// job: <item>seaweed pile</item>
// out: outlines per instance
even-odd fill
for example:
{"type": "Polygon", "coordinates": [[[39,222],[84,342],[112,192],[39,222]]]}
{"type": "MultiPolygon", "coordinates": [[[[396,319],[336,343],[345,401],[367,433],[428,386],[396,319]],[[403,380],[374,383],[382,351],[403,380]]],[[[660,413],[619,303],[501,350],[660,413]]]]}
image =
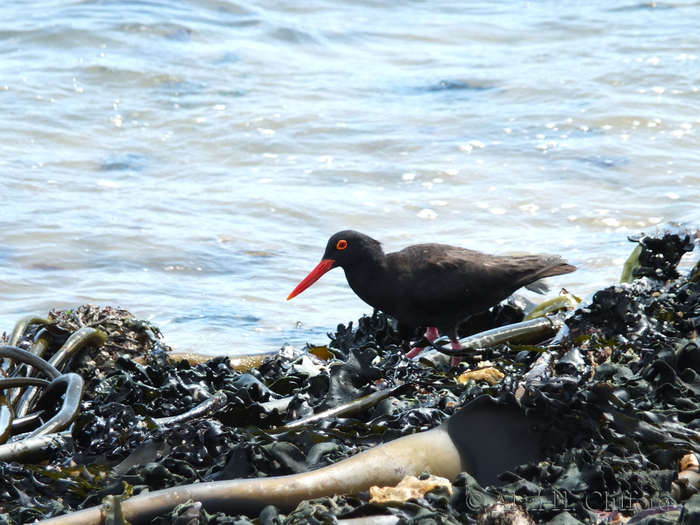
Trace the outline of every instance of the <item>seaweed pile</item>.
{"type": "MultiPolygon", "coordinates": [[[[123,310],[85,306],[73,312],[52,312],[48,318],[25,318],[4,342],[8,347],[41,352],[48,363],[70,346],[70,359],[62,358],[59,374],[81,376],[86,386],[69,430],[59,430],[37,451],[4,455],[3,448],[22,442],[61,408],[60,396],[46,386],[12,383],[12,399],[22,399],[30,388],[48,390],[24,410],[29,416],[4,433],[9,442],[0,446],[0,523],[18,525],[102,505],[104,520],[120,522],[120,499],[151,491],[199,482],[284,476],[318,469],[398,438],[437,427],[470,402],[485,395],[541,415],[559,439],[547,447],[545,461],[524,463],[499,475],[499,483],[483,487],[467,472],[460,474],[447,492],[443,486],[406,500],[377,502],[364,492],[303,501],[294,509],[265,508],[258,516],[211,512],[198,501],[182,505],[150,521],[155,525],[215,524],[332,523],[362,517],[395,519],[386,523],[490,523],[498,506],[547,524],[606,523],[692,523],[700,518],[700,495],[691,478],[681,475],[690,454],[700,454],[700,352],[697,341],[700,318],[700,263],[686,276],[676,270],[682,256],[693,249],[693,236],[685,232],[635,238],[636,248],[623,283],[599,291],[568,314],[556,338],[534,345],[503,344],[464,353],[463,364],[477,370],[487,362],[500,371],[500,382],[481,379],[455,380],[464,371],[424,359],[413,362],[402,357],[411,335],[379,312],[337,329],[327,345],[298,350],[287,346],[255,368],[238,371],[225,356],[198,364],[170,359],[157,329],[123,310]]],[[[468,334],[522,320],[523,309],[505,304],[473,319],[468,334]]],[[[28,374],[17,353],[2,367],[7,381],[28,374]]]]}

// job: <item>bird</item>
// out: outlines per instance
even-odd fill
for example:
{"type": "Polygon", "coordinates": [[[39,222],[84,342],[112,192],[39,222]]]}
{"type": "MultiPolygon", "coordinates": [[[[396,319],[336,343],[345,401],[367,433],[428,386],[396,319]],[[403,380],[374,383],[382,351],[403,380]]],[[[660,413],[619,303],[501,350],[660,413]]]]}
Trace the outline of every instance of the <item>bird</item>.
{"type": "MultiPolygon", "coordinates": [[[[426,328],[425,337],[432,343],[440,334],[448,336],[453,349],[461,349],[457,331],[458,326],[472,315],[485,311],[501,302],[523,286],[541,294],[549,289],[540,279],[572,272],[578,269],[557,255],[493,255],[460,247],[435,243],[415,244],[395,252],[385,253],[380,242],[365,234],[351,229],[333,234],[328,241],[321,261],[290,293],[286,300],[294,298],[316,282],[331,269],[339,267],[343,269],[349,286],[365,303],[409,326],[426,328]]],[[[419,354],[424,348],[415,347],[405,355],[411,359],[419,354]]],[[[462,359],[454,355],[451,364],[456,367],[462,359]]]]}

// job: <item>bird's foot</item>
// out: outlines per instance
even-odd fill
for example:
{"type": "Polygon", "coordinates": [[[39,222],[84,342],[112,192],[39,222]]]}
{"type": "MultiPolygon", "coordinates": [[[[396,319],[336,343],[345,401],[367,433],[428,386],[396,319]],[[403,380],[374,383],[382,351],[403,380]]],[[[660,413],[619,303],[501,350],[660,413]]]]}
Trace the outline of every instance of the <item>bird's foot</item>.
{"type": "Polygon", "coordinates": [[[406,353],[406,357],[410,359],[417,356],[418,355],[426,348],[424,347],[415,347],[406,353]]]}
{"type": "MultiPolygon", "coordinates": [[[[429,343],[433,343],[439,336],[437,328],[433,327],[428,327],[425,332],[424,337],[429,343]]],[[[406,354],[406,357],[410,359],[420,354],[426,347],[425,345],[420,347],[415,347],[406,354]]]]}

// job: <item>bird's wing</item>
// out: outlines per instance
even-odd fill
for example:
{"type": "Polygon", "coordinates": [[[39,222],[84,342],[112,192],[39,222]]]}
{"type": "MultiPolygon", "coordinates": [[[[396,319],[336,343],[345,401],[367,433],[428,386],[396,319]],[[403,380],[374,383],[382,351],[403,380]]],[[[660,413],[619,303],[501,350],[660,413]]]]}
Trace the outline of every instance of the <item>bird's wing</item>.
{"type": "Polygon", "coordinates": [[[483,266],[475,256],[478,252],[442,245],[413,245],[397,253],[396,264],[399,268],[397,288],[402,291],[402,299],[418,317],[425,318],[437,317],[444,318],[453,314],[455,318],[463,318],[463,310],[471,310],[471,305],[475,299],[484,294],[492,284],[489,279],[483,280],[483,266]]]}
{"type": "Polygon", "coordinates": [[[556,255],[549,260],[536,255],[511,257],[485,254],[462,248],[442,245],[415,245],[399,253],[399,259],[405,259],[404,279],[412,284],[401,288],[409,293],[405,298],[415,310],[427,315],[445,314],[446,310],[455,310],[455,316],[467,316],[487,309],[505,299],[518,289],[531,284],[544,276],[552,275],[550,268],[562,262],[556,255]],[[408,264],[411,260],[410,270],[408,264]]]}

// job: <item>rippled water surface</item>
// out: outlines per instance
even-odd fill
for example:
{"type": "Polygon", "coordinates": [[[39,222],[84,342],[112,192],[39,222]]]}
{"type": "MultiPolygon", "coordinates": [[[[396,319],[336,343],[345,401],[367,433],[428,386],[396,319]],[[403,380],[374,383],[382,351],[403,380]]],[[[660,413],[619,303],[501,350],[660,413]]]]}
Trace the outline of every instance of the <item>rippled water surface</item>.
{"type": "Polygon", "coordinates": [[[388,251],[422,241],[445,242],[496,253],[559,252],[581,269],[551,282],[583,296],[616,280],[632,246],[625,238],[680,223],[698,227],[700,195],[699,94],[700,6],[697,2],[641,3],[632,1],[540,2],[493,1],[311,2],[17,0],[0,4],[0,184],[0,330],[10,331],[21,315],[88,303],[121,306],[159,325],[174,348],[209,353],[244,353],[278,349],[283,343],[325,342],[326,331],[371,311],[348,288],[340,269],[289,303],[284,298],[319,260],[329,234],[350,227],[381,239],[388,251]]]}

